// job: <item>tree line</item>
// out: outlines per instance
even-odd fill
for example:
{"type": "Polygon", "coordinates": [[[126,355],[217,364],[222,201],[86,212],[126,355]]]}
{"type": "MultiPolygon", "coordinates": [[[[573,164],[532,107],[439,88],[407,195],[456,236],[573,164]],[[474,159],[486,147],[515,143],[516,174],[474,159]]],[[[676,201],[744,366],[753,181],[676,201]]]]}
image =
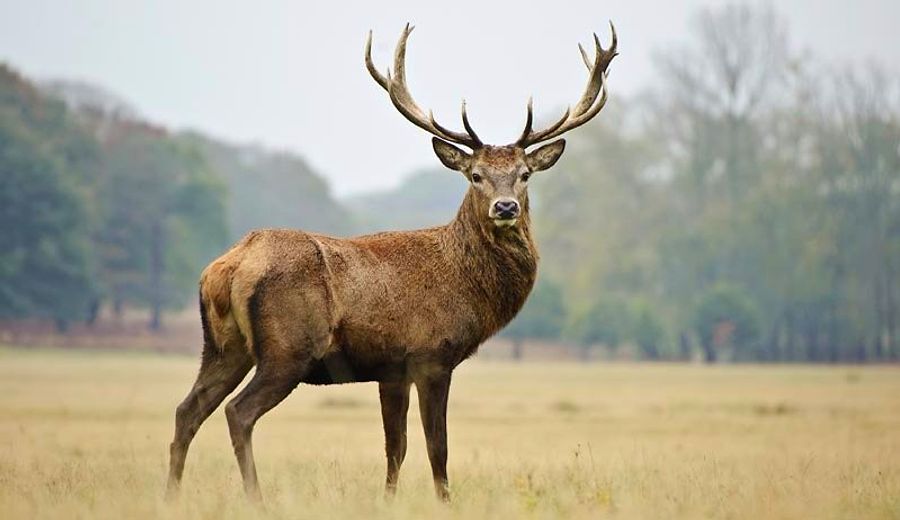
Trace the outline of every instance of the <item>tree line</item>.
{"type": "Polygon", "coordinates": [[[786,26],[772,8],[733,4],[699,11],[692,20],[690,41],[658,53],[656,83],[641,96],[624,101],[614,96],[603,119],[576,138],[569,156],[553,178],[535,182],[536,225],[544,261],[543,280],[523,317],[543,315],[540,328],[532,318],[513,325],[506,333],[515,337],[561,337],[583,347],[628,345],[647,359],[846,362],[898,360],[900,350],[900,83],[876,63],[824,64],[811,55],[793,50],[786,26]]]}
{"type": "MultiPolygon", "coordinates": [[[[733,4],[697,11],[685,42],[671,44],[656,55],[653,85],[629,100],[615,93],[615,63],[610,75],[611,99],[602,116],[570,138],[569,151],[556,168],[531,180],[534,227],[541,253],[538,284],[520,316],[504,331],[521,357],[524,344],[539,339],[572,345],[585,359],[601,351],[647,359],[846,362],[898,360],[900,350],[900,83],[877,63],[826,63],[791,46],[788,29],[773,8],[733,4]]],[[[389,227],[405,228],[444,223],[454,215],[466,184],[446,171],[423,171],[398,189],[359,197],[344,206],[332,198],[327,184],[297,156],[224,143],[197,133],[174,133],[141,120],[122,104],[81,85],[37,86],[6,66],[0,66],[0,297],[0,320],[35,318],[54,320],[61,329],[73,321],[96,319],[98,308],[150,308],[150,327],[159,327],[163,310],[182,306],[193,298],[200,269],[245,231],[260,227],[293,227],[343,235],[389,227]]]]}
{"type": "Polygon", "coordinates": [[[319,231],[345,233],[351,229],[351,218],[332,198],[326,185],[299,157],[249,147],[232,146],[195,133],[176,133],[138,118],[129,107],[103,91],[87,85],[59,83],[37,86],[6,65],[0,65],[0,238],[0,320],[42,319],[54,321],[61,331],[74,321],[94,322],[101,307],[107,306],[118,316],[128,307],[149,309],[149,328],[160,329],[164,310],[181,308],[196,294],[197,278],[203,266],[246,230],[265,226],[295,226],[302,222],[319,231]]]}

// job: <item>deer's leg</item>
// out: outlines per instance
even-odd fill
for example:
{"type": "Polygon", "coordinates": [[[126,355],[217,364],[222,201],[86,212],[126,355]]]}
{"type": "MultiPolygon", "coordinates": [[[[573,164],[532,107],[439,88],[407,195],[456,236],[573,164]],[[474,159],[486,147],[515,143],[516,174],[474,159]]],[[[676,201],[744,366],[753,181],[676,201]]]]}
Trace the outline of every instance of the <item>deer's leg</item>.
{"type": "Polygon", "coordinates": [[[379,383],[379,390],[383,423],[385,435],[385,448],[387,460],[386,494],[393,495],[396,491],[398,481],[399,471],[405,457],[407,449],[407,416],[409,401],[410,384],[406,382],[399,383],[379,383]]]}
{"type": "Polygon", "coordinates": [[[167,493],[171,498],[178,490],[183,472],[185,460],[190,443],[201,425],[215,410],[221,403],[238,385],[253,365],[252,357],[243,349],[236,349],[223,352],[214,351],[214,346],[205,347],[200,370],[195,383],[187,396],[176,409],[175,432],[170,448],[170,465],[167,489],[167,493]]]}
{"type": "Polygon", "coordinates": [[[421,418],[425,434],[428,454],[431,465],[436,493],[441,500],[449,502],[449,487],[446,468],[447,458],[447,440],[446,417],[448,397],[451,377],[449,371],[430,375],[416,382],[421,418]]]}
{"type": "Polygon", "coordinates": [[[233,447],[247,495],[252,499],[261,499],[252,445],[252,433],[258,419],[285,399],[307,375],[314,357],[321,357],[333,341],[333,329],[327,316],[320,310],[329,308],[329,292],[315,283],[306,288],[303,280],[279,272],[279,275],[258,280],[255,288],[247,303],[247,316],[251,331],[252,351],[256,353],[257,367],[249,383],[224,407],[233,447]]]}
{"type": "Polygon", "coordinates": [[[293,363],[272,362],[260,360],[253,378],[243,390],[226,405],[226,414],[233,446],[247,495],[253,499],[261,499],[256,468],[252,450],[252,432],[255,424],[260,417],[278,404],[294,390],[304,376],[308,367],[308,361],[293,363]]]}

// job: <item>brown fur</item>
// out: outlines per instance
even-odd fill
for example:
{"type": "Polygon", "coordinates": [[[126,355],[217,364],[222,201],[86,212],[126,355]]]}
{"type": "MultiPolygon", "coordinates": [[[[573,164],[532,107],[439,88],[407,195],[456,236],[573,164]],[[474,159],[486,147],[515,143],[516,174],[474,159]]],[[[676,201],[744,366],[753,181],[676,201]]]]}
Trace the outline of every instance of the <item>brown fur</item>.
{"type": "Polygon", "coordinates": [[[245,366],[258,365],[253,381],[226,408],[236,452],[249,494],[259,493],[248,439],[254,422],[289,393],[298,383],[325,384],[365,381],[379,381],[383,406],[389,467],[387,489],[394,490],[405,444],[405,414],[410,384],[416,384],[421,396],[423,417],[433,417],[425,426],[438,494],[447,497],[445,409],[451,371],[515,316],[529,294],[535,279],[537,255],[531,235],[527,194],[521,174],[529,169],[525,152],[505,147],[476,152],[462,168],[467,178],[478,172],[485,180],[469,189],[454,220],[449,225],[409,232],[391,232],[341,239],[294,230],[256,230],[207,267],[201,278],[201,300],[207,340],[205,362],[194,388],[178,411],[176,437],[170,486],[177,487],[190,437],[224,395],[210,395],[210,387],[231,391],[233,379],[246,373],[245,366]],[[517,198],[522,209],[514,226],[498,226],[489,215],[492,201],[499,195],[517,198]]]}
{"type": "Polygon", "coordinates": [[[237,262],[231,261],[230,263],[226,258],[222,258],[209,265],[202,275],[200,286],[203,291],[202,296],[203,300],[211,303],[214,310],[218,316],[225,316],[230,312],[231,306],[231,285],[235,268],[237,267],[237,262]]]}
{"type": "Polygon", "coordinates": [[[200,425],[239,383],[255,363],[256,373],[244,389],[225,406],[230,435],[247,494],[260,497],[251,439],[253,427],[261,416],[282,401],[299,383],[324,384],[369,381],[379,382],[387,461],[386,491],[394,492],[406,449],[406,419],[411,385],[415,383],[436,492],[441,499],[448,499],[446,410],[452,371],[517,314],[536,281],[537,253],[531,236],[527,184],[530,174],[552,167],[565,150],[561,138],[528,153],[526,147],[552,139],[594,117],[606,101],[604,71],[615,53],[615,32],[611,49],[605,52],[596,39],[596,59],[590,70],[589,85],[575,109],[545,131],[532,132],[531,103],[522,137],[510,146],[485,146],[470,127],[463,104],[464,135],[439,126],[414,104],[405,84],[405,47],[411,28],[407,25],[395,53],[395,75],[382,76],[371,61],[371,33],[366,48],[366,65],[376,82],[384,88],[404,117],[436,136],[431,143],[442,164],[463,174],[471,183],[455,219],[447,225],[418,231],[380,233],[346,240],[294,230],[266,230],[253,232],[208,266],[201,277],[201,307],[205,346],[201,368],[193,388],[176,411],[176,429],[171,448],[168,488],[171,493],[178,489],[189,444],[200,425]],[[471,154],[452,145],[448,140],[472,148],[471,154]]]}

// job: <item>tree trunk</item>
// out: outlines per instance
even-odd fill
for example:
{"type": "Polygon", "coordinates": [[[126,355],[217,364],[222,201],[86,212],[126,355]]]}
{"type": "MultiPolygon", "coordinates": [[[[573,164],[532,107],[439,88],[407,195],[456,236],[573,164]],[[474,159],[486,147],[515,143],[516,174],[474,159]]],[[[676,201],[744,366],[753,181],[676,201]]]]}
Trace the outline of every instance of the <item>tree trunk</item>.
{"type": "Polygon", "coordinates": [[[769,332],[766,342],[767,346],[766,350],[773,358],[777,356],[782,356],[780,347],[779,346],[779,342],[781,330],[781,318],[777,316],[774,320],[769,332]]]}
{"type": "Polygon", "coordinates": [[[151,228],[150,275],[149,279],[150,287],[151,319],[149,325],[150,330],[157,331],[161,329],[161,320],[163,301],[163,253],[164,249],[162,227],[159,222],[155,222],[151,228]]]}
{"type": "Polygon", "coordinates": [[[93,298],[89,306],[88,313],[86,319],[86,323],[89,327],[93,327],[95,325],[98,318],[101,306],[101,302],[100,298],[93,298]]]}
{"type": "Polygon", "coordinates": [[[580,361],[585,362],[590,361],[590,354],[591,346],[587,345],[582,345],[579,350],[580,357],[580,361]]]}
{"type": "Polygon", "coordinates": [[[511,356],[513,360],[518,362],[522,360],[523,356],[523,339],[518,337],[512,337],[512,343],[511,356]]]}
{"type": "Polygon", "coordinates": [[[867,350],[865,342],[862,338],[857,343],[855,351],[855,360],[857,363],[861,363],[865,362],[867,355],[867,350]]]}
{"type": "Polygon", "coordinates": [[[112,307],[113,314],[114,320],[117,324],[121,324],[123,319],[124,307],[124,303],[123,298],[121,294],[121,289],[117,287],[113,298],[112,307]]]}
{"type": "Polygon", "coordinates": [[[887,340],[888,358],[895,361],[900,355],[897,334],[897,306],[894,294],[895,294],[894,272],[891,257],[886,257],[885,264],[886,316],[887,320],[887,340]]]}
{"type": "Polygon", "coordinates": [[[804,340],[806,349],[805,361],[816,362],[820,361],[819,328],[819,322],[817,318],[812,315],[812,313],[808,313],[805,322],[805,338],[804,340]]]}
{"type": "Polygon", "coordinates": [[[679,353],[681,361],[691,361],[691,348],[689,339],[687,333],[681,332],[679,335],[679,353]]]}
{"type": "MultiPolygon", "coordinates": [[[[833,293],[828,301],[828,361],[835,364],[839,358],[839,352],[840,348],[839,343],[839,332],[837,312],[837,304],[833,293]]],[[[836,271],[832,283],[832,287],[838,287],[838,274],[836,271]]]]}
{"type": "Polygon", "coordinates": [[[149,330],[156,332],[162,329],[162,324],[161,326],[162,313],[161,306],[156,303],[153,304],[151,311],[151,317],[149,323],[149,330]]]}
{"type": "Polygon", "coordinates": [[[874,339],[874,351],[873,356],[876,361],[884,360],[884,336],[883,334],[885,321],[884,318],[885,310],[883,289],[882,282],[882,278],[878,273],[874,278],[873,294],[875,302],[875,316],[874,339]]]}
{"type": "Polygon", "coordinates": [[[54,318],[54,322],[57,333],[64,334],[68,332],[69,328],[69,321],[64,318],[54,318]]]}
{"type": "Polygon", "coordinates": [[[785,320],[786,336],[786,344],[784,358],[789,360],[793,360],[797,358],[797,348],[796,341],[797,337],[795,309],[791,308],[787,311],[785,320]]]}
{"type": "Polygon", "coordinates": [[[708,340],[703,340],[701,344],[704,354],[704,361],[709,364],[713,364],[717,361],[717,356],[714,345],[712,339],[708,340]]]}
{"type": "Polygon", "coordinates": [[[644,359],[652,361],[656,361],[660,359],[660,354],[659,347],[654,343],[648,343],[640,346],[644,359]]]}

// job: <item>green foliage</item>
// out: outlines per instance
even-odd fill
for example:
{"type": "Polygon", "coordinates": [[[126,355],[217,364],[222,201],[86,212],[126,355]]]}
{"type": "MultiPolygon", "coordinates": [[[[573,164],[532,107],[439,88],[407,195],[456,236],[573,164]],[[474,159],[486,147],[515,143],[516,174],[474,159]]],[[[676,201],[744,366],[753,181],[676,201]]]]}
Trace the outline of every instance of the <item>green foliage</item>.
{"type": "Polygon", "coordinates": [[[327,186],[300,158],[284,153],[272,153],[253,147],[235,147],[194,134],[175,135],[141,120],[124,104],[99,88],[84,84],[57,82],[47,85],[50,96],[5,66],[0,66],[0,226],[5,244],[0,259],[0,318],[44,317],[63,321],[88,317],[102,301],[118,310],[127,305],[152,308],[151,327],[160,327],[162,309],[180,307],[196,295],[196,282],[202,268],[231,241],[254,227],[296,227],[341,234],[350,233],[352,226],[349,216],[331,197],[327,186]]]}
{"type": "MultiPolygon", "coordinates": [[[[900,359],[900,82],[875,66],[806,71],[808,61],[791,48],[785,27],[771,7],[730,4],[698,11],[688,40],[659,52],[653,89],[634,101],[614,95],[598,119],[568,136],[568,151],[555,168],[530,180],[533,226],[542,256],[540,281],[527,305],[504,333],[519,345],[523,339],[564,337],[584,346],[634,344],[641,356],[692,358],[698,350],[708,359],[833,362],[900,359]]],[[[180,305],[192,294],[199,269],[227,242],[256,227],[296,227],[332,233],[418,228],[445,223],[454,216],[467,183],[447,170],[418,172],[396,189],[335,202],[326,185],[298,156],[229,145],[195,134],[173,136],[123,113],[84,106],[75,111],[43,94],[7,68],[0,68],[0,207],[5,248],[0,252],[0,316],[77,317],[90,298],[158,307],[180,305]]],[[[54,90],[68,99],[78,97],[58,86],[54,90]]],[[[103,107],[122,105],[109,99],[103,107]]]]}
{"type": "Polygon", "coordinates": [[[77,234],[84,231],[84,202],[70,180],[66,178],[58,158],[46,153],[34,139],[17,132],[0,114],[0,229],[5,243],[0,257],[0,317],[39,316],[62,319],[78,317],[80,299],[90,294],[91,288],[88,257],[84,245],[76,240],[77,234]]]}
{"type": "Polygon", "coordinates": [[[598,310],[569,317],[575,338],[587,336],[612,344],[632,339],[647,358],[656,355],[652,343],[676,342],[682,359],[699,346],[708,360],[717,356],[712,344],[716,321],[737,319],[735,334],[727,337],[732,359],[837,361],[900,359],[900,153],[900,106],[896,96],[900,83],[877,68],[842,67],[839,75],[805,72],[786,38],[784,26],[770,8],[735,4],[703,10],[696,18],[692,40],[660,54],[656,91],[633,103],[611,102],[597,121],[570,138],[570,149],[553,173],[534,178],[535,226],[549,276],[562,282],[570,309],[591,308],[596,294],[652,304],[653,313],[632,308],[633,330],[628,338],[611,323],[591,323],[598,310]]]}
{"type": "Polygon", "coordinates": [[[91,275],[90,245],[83,239],[89,226],[88,198],[84,184],[90,176],[83,168],[89,161],[93,150],[73,127],[60,103],[43,99],[32,86],[6,67],[0,65],[0,234],[4,242],[0,256],[0,318],[33,317],[51,318],[61,323],[84,316],[84,301],[90,298],[95,288],[91,275]]]}
{"type": "Polygon", "coordinates": [[[734,286],[718,283],[702,295],[694,311],[693,324],[708,361],[716,361],[716,351],[725,347],[733,347],[737,357],[751,359],[756,357],[756,344],[760,333],[759,314],[751,299],[745,292],[734,286]]]}
{"type": "Polygon", "coordinates": [[[80,83],[52,82],[42,91],[4,65],[0,67],[0,226],[5,244],[0,259],[0,318],[43,317],[61,321],[90,317],[100,302],[110,303],[117,310],[127,305],[152,308],[151,327],[159,327],[163,308],[178,308],[196,296],[196,282],[202,268],[232,241],[254,227],[295,227],[340,234],[352,232],[350,216],[332,199],[327,186],[298,156],[226,144],[195,134],[174,135],[139,119],[127,105],[99,88],[80,83]]]}
{"type": "Polygon", "coordinates": [[[419,229],[427,227],[445,224],[453,218],[468,186],[466,180],[460,175],[445,168],[439,168],[415,172],[396,188],[381,192],[357,196],[347,201],[347,206],[353,210],[358,229],[362,232],[371,232],[387,230],[419,229]]]}
{"type": "Polygon", "coordinates": [[[513,321],[502,331],[502,335],[515,339],[547,339],[559,337],[562,330],[566,312],[562,292],[559,286],[541,277],[537,282],[530,296],[523,308],[513,321]]]}
{"type": "Polygon", "coordinates": [[[106,292],[117,307],[126,303],[152,306],[157,313],[162,307],[179,307],[194,295],[196,281],[203,266],[222,250],[227,242],[223,185],[211,172],[203,156],[193,144],[173,137],[160,130],[141,123],[104,118],[92,123],[114,128],[115,138],[103,140],[104,166],[102,180],[97,187],[103,204],[103,223],[97,234],[101,266],[106,292]]]}
{"type": "Polygon", "coordinates": [[[666,334],[665,325],[660,317],[646,302],[640,301],[631,308],[632,320],[631,337],[639,349],[641,354],[644,358],[654,360],[662,357],[666,334]]]}
{"type": "Polygon", "coordinates": [[[582,312],[577,314],[567,326],[567,336],[585,349],[597,344],[602,344],[610,348],[616,348],[629,337],[631,329],[631,314],[628,302],[620,298],[612,296],[607,296],[598,300],[582,312]]]}
{"type": "Polygon", "coordinates": [[[327,234],[347,235],[356,230],[350,214],[334,199],[326,182],[314,172],[302,158],[286,152],[272,152],[256,146],[234,146],[196,134],[187,134],[181,139],[194,145],[207,159],[214,174],[226,188],[229,236],[233,242],[251,230],[261,228],[299,228],[327,234]]]}

